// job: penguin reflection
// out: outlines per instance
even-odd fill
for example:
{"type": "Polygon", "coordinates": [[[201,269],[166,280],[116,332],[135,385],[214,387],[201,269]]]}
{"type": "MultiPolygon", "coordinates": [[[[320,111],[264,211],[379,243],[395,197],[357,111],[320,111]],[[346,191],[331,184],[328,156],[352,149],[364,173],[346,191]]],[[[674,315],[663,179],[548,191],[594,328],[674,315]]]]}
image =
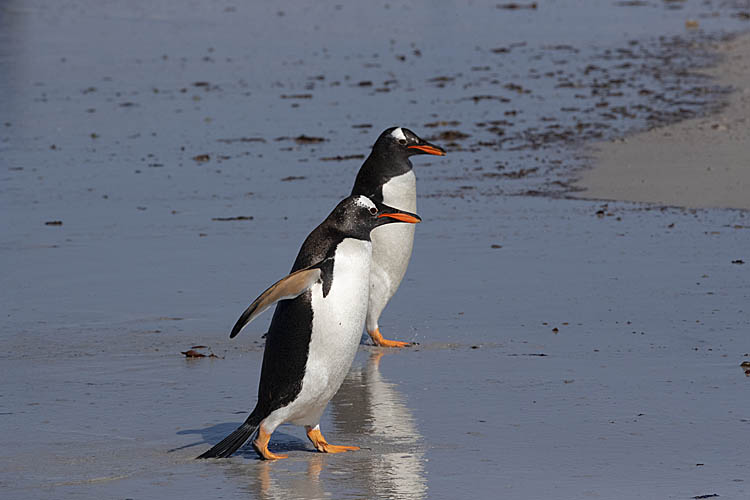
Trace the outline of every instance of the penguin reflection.
{"type": "Polygon", "coordinates": [[[331,492],[326,492],[320,478],[324,465],[325,457],[316,453],[311,455],[308,460],[305,472],[301,474],[296,471],[292,471],[279,464],[266,461],[255,463],[251,465],[239,465],[232,468],[231,474],[246,484],[245,489],[253,496],[249,498],[258,498],[262,500],[286,500],[290,499],[313,500],[332,497],[331,492]]]}
{"type": "Polygon", "coordinates": [[[427,489],[424,467],[425,462],[423,440],[412,415],[396,385],[383,378],[380,372],[379,365],[384,352],[379,350],[370,352],[368,360],[361,364],[354,364],[336,396],[330,401],[331,417],[337,431],[345,435],[368,434],[373,451],[366,456],[369,462],[357,476],[359,480],[365,480],[369,498],[384,498],[417,499],[426,497],[427,489]]]}

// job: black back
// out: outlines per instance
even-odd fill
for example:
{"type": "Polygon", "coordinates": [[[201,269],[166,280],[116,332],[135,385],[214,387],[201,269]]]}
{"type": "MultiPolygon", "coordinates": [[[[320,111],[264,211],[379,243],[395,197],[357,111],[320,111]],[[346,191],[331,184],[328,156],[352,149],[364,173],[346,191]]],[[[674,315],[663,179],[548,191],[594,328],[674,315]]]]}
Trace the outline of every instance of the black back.
{"type": "Polygon", "coordinates": [[[293,401],[301,389],[308,354],[312,325],[311,291],[308,290],[295,299],[280,301],[277,305],[267,335],[255,413],[265,417],[275,410],[284,406],[293,401]]]}

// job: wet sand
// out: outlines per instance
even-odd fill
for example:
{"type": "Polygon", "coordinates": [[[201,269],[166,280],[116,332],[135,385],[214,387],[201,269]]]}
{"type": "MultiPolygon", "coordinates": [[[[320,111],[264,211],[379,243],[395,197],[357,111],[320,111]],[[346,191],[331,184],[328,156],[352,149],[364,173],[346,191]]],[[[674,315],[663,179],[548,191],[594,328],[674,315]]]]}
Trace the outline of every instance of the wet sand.
{"type": "Polygon", "coordinates": [[[683,121],[594,146],[593,168],[584,172],[575,186],[584,190],[578,197],[608,200],[620,200],[695,208],[717,207],[750,210],[750,128],[747,123],[750,112],[750,37],[746,35],[720,45],[717,49],[722,58],[719,65],[703,71],[721,85],[729,87],[734,91],[728,96],[725,108],[718,114],[683,121]]]}
{"type": "MultiPolygon", "coordinates": [[[[699,79],[659,82],[653,71],[705,60],[689,48],[746,25],[735,9],[698,2],[609,3],[593,1],[540,3],[537,9],[498,9],[496,3],[436,4],[428,14],[411,4],[368,4],[356,10],[333,3],[227,5],[132,2],[126,8],[92,2],[9,2],[0,15],[0,154],[0,272],[3,278],[0,366],[0,495],[4,498],[498,498],[747,498],[750,383],[739,363],[750,359],[749,218],[739,209],[690,210],[539,196],[578,164],[576,145],[602,129],[613,135],[672,115],[675,102],[706,85],[699,79]],[[394,124],[405,125],[450,149],[445,159],[414,158],[422,218],[406,280],[380,321],[386,337],[419,342],[418,347],[388,352],[363,344],[348,377],[323,417],[321,428],[330,442],[362,446],[362,451],[329,456],[316,453],[300,428],[284,425],[274,434],[270,449],[289,453],[289,460],[265,464],[247,447],[229,460],[193,460],[237,426],[253,407],[269,311],[231,342],[228,332],[249,301],[288,270],[303,239],[351,189],[355,173],[380,130],[394,124]],[[189,359],[180,353],[198,344],[218,357],[189,359]],[[705,34],[685,33],[684,19],[699,19],[705,34]]],[[[678,116],[699,113],[708,98],[678,116]]]]}

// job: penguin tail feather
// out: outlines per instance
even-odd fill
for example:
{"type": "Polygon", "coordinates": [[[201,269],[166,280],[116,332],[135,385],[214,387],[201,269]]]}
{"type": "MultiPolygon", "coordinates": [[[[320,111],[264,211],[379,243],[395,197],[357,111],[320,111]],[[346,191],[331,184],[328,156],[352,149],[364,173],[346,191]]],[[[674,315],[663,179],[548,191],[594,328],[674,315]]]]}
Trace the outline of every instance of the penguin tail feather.
{"type": "Polygon", "coordinates": [[[215,458],[226,458],[230,456],[240,448],[257,430],[262,420],[253,413],[248,418],[245,422],[234,431],[210,449],[196,458],[198,459],[215,458]]]}

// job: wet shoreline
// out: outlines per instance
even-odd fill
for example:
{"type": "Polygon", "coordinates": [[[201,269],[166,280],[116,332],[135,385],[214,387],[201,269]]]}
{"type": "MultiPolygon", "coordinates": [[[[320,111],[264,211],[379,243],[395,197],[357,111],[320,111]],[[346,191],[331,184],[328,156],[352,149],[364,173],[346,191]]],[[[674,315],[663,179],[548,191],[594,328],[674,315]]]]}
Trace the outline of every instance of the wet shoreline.
{"type": "Polygon", "coordinates": [[[704,70],[705,74],[721,85],[733,90],[722,99],[720,109],[697,118],[680,121],[671,126],[653,128],[647,132],[633,134],[619,140],[591,145],[595,158],[594,169],[583,173],[576,186],[582,190],[580,196],[586,198],[622,200],[691,208],[728,208],[750,210],[750,199],[745,195],[750,187],[750,178],[744,165],[748,140],[744,132],[748,106],[746,95],[750,86],[750,64],[747,57],[748,39],[746,34],[721,43],[717,48],[722,61],[704,70]]]}

